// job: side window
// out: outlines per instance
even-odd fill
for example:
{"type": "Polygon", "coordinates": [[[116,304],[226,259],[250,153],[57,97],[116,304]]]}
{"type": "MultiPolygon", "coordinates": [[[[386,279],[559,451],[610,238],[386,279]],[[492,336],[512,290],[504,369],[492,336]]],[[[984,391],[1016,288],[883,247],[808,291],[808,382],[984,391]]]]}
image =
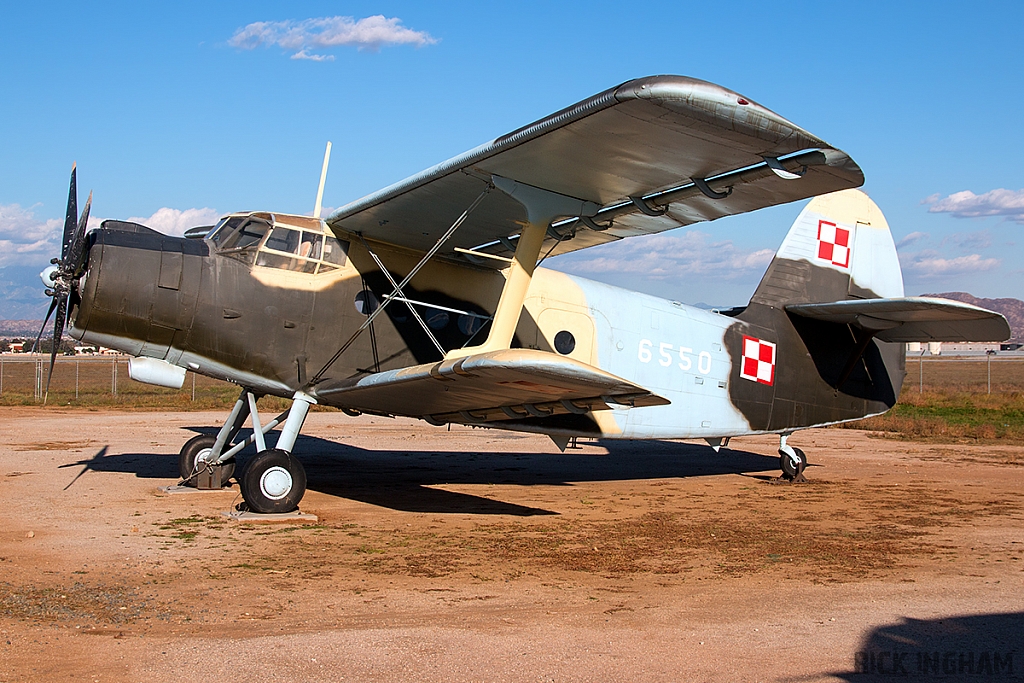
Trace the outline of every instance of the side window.
{"type": "Polygon", "coordinates": [[[265,244],[265,248],[287,253],[296,253],[299,242],[300,232],[282,227],[275,227],[271,232],[270,236],[265,244]]]}
{"type": "Polygon", "coordinates": [[[324,247],[323,259],[325,263],[337,266],[344,266],[347,260],[347,253],[349,246],[349,242],[342,242],[332,236],[326,236],[324,247]]]}
{"type": "Polygon", "coordinates": [[[320,259],[323,243],[323,238],[321,234],[303,231],[299,249],[299,255],[311,259],[320,259]]]}
{"type": "Polygon", "coordinates": [[[312,274],[330,272],[345,264],[347,259],[348,242],[339,242],[335,237],[311,230],[303,230],[278,225],[273,227],[257,257],[255,265],[312,274]]]}

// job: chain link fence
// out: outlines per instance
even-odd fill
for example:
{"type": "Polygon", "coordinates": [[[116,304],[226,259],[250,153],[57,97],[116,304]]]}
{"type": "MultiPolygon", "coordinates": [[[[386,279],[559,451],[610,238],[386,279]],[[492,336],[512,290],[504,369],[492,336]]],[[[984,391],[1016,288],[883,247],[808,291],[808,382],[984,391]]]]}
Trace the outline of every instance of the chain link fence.
{"type": "Polygon", "coordinates": [[[1024,357],[990,355],[986,356],[951,357],[907,356],[906,373],[903,391],[921,393],[932,391],[957,392],[979,394],[1000,394],[1024,391],[1024,357]]]}
{"type": "MultiPolygon", "coordinates": [[[[115,405],[196,409],[230,407],[237,396],[238,388],[231,384],[188,372],[181,390],[176,390],[137,382],[129,378],[127,356],[92,356],[88,357],[57,357],[46,401],[52,405],[115,405]]],[[[33,405],[42,403],[46,394],[50,356],[30,354],[0,355],[0,405],[33,405]]]]}

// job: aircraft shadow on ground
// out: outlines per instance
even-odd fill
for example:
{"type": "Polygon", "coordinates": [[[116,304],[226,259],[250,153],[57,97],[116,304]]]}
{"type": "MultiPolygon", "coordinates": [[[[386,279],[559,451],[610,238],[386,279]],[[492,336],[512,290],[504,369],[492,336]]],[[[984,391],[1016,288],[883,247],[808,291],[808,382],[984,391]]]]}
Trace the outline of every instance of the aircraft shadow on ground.
{"type": "Polygon", "coordinates": [[[877,627],[867,633],[854,653],[850,653],[850,670],[831,674],[843,680],[854,681],[923,679],[952,680],[1020,680],[1024,674],[1024,612],[1013,612],[945,617],[937,619],[917,619],[905,617],[898,622],[877,627]]]}
{"type": "MultiPolygon", "coordinates": [[[[301,436],[294,449],[307,472],[307,489],[397,510],[415,512],[488,514],[524,516],[558,514],[548,510],[503,502],[480,496],[434,488],[438,485],[487,484],[523,486],[544,485],[568,486],[575,482],[681,478],[778,470],[778,458],[727,448],[718,453],[704,445],[664,441],[600,442],[607,454],[590,444],[560,453],[447,451],[382,449],[370,450],[311,436],[301,436]]],[[[80,469],[67,487],[89,472],[128,472],[140,478],[173,479],[178,476],[178,454],[152,454],[140,453],[108,454],[106,446],[92,457],[60,466],[80,469]]],[[[241,469],[254,451],[251,445],[239,457],[241,469]]],[[[190,432],[215,433],[216,429],[190,426],[190,432]]]]}

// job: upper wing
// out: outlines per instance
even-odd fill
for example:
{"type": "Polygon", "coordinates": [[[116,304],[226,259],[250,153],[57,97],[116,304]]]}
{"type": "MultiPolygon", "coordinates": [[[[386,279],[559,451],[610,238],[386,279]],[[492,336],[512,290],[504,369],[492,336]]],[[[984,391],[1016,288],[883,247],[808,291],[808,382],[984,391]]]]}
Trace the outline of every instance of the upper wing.
{"type": "MultiPolygon", "coordinates": [[[[678,76],[655,76],[625,83],[336,210],[327,220],[332,228],[425,252],[486,187],[493,174],[602,206],[588,228],[574,216],[556,223],[553,231],[566,237],[553,251],[554,255],[633,235],[648,234],[861,185],[864,174],[847,155],[761,105],[715,84],[678,76]]],[[[451,256],[455,247],[500,253],[510,245],[496,240],[518,235],[525,212],[515,200],[495,190],[484,200],[440,253],[451,256]]],[[[544,253],[555,244],[551,237],[544,253]]]]}
{"type": "Polygon", "coordinates": [[[1011,331],[1005,318],[1000,314],[973,305],[951,300],[921,297],[904,297],[883,299],[853,300],[825,303],[786,305],[787,312],[806,317],[857,326],[875,332],[874,336],[880,340],[894,342],[937,341],[1002,341],[1010,337],[1011,331]]]}

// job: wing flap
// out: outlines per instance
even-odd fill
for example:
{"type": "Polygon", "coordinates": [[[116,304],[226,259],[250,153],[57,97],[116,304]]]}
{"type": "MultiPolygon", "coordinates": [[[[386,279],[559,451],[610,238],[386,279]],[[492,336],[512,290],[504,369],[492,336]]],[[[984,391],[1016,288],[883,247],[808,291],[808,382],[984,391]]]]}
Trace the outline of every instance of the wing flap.
{"type": "Polygon", "coordinates": [[[787,312],[804,317],[851,325],[874,332],[877,339],[892,342],[921,342],[932,341],[965,342],[1003,341],[1010,337],[1011,332],[1005,317],[998,313],[962,302],[928,297],[902,297],[898,298],[855,300],[808,304],[791,304],[786,306],[787,312]]]}
{"type": "Polygon", "coordinates": [[[317,387],[316,397],[326,404],[368,412],[424,418],[434,422],[480,423],[609,409],[614,405],[643,406],[668,404],[667,400],[641,387],[589,365],[551,353],[527,349],[511,349],[373,374],[354,381],[326,383],[317,387]]]}

